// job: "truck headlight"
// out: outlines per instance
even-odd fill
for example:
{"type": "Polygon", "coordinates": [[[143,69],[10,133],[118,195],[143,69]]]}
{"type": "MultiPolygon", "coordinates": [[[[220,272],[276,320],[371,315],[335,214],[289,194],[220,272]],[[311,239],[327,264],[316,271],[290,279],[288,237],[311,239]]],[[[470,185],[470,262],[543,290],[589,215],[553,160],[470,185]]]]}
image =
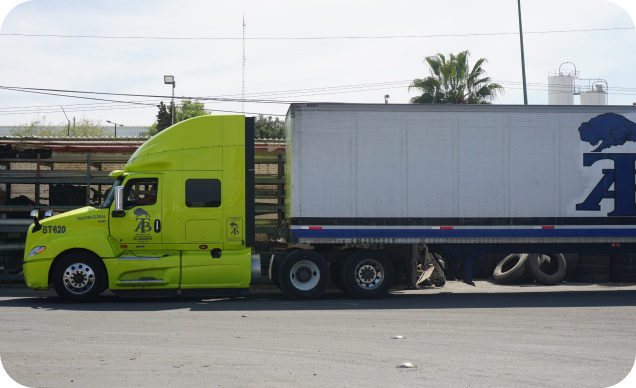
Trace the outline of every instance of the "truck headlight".
{"type": "Polygon", "coordinates": [[[29,252],[28,257],[34,256],[40,253],[46,249],[46,247],[44,246],[38,246],[36,247],[35,247],[29,252]]]}

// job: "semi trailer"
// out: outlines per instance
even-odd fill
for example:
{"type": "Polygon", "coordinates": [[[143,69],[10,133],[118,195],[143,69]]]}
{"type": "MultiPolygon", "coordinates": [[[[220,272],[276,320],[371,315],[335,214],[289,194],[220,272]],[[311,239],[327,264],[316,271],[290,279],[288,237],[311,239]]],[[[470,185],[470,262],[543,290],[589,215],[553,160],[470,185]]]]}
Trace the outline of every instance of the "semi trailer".
{"type": "Polygon", "coordinates": [[[451,263],[462,263],[467,283],[472,281],[473,260],[486,254],[518,252],[627,253],[636,249],[636,106],[541,106],[350,104],[291,104],[286,117],[286,234],[265,249],[254,238],[254,119],[238,115],[197,117],[172,126],[145,142],[130,158],[123,171],[112,171],[113,189],[101,207],[87,207],[42,219],[37,210],[28,232],[23,269],[27,286],[47,290],[51,284],[60,296],[71,301],[94,301],[106,288],[121,296],[223,296],[244,294],[266,273],[282,291],[294,299],[315,299],[332,283],[356,298],[379,298],[388,292],[394,280],[396,266],[402,266],[411,280],[423,249],[455,258],[451,263]]]}

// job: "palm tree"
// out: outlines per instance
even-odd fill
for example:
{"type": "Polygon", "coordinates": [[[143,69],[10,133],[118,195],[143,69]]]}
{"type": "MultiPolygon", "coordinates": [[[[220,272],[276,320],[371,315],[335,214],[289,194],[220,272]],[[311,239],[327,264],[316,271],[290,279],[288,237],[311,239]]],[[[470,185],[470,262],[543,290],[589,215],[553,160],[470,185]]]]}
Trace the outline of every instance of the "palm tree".
{"type": "Polygon", "coordinates": [[[465,50],[456,55],[451,53],[448,61],[443,54],[439,53],[434,56],[426,57],[426,61],[429,65],[431,75],[423,79],[415,79],[409,87],[409,91],[413,88],[420,90],[422,94],[411,99],[411,103],[441,103],[464,104],[487,104],[492,102],[497,94],[505,92],[503,87],[496,83],[491,82],[491,78],[486,76],[482,65],[487,62],[485,58],[480,58],[471,69],[468,63],[469,51],[465,50]]]}

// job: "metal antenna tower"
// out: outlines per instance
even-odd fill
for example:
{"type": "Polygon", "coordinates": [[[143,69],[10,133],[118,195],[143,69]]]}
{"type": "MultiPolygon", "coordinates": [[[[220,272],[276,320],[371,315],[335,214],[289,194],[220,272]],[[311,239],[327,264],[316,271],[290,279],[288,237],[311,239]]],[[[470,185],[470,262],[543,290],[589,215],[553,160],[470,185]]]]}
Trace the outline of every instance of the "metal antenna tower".
{"type": "Polygon", "coordinates": [[[245,102],[245,65],[246,61],[245,48],[245,35],[246,27],[244,13],[243,16],[243,37],[242,41],[243,45],[242,69],[242,113],[245,114],[244,104],[245,102]]]}

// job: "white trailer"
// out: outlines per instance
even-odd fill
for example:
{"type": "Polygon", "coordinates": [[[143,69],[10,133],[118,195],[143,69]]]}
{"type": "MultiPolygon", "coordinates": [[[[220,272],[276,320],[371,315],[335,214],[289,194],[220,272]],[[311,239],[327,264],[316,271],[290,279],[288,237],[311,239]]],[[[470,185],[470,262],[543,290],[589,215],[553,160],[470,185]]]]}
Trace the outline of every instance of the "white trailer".
{"type": "Polygon", "coordinates": [[[471,258],[478,252],[596,252],[603,253],[632,251],[636,242],[635,170],[636,154],[636,106],[546,106],[342,104],[293,104],[287,113],[287,216],[290,220],[291,240],[302,243],[318,244],[401,244],[420,243],[455,255],[471,258]]]}
{"type": "Polygon", "coordinates": [[[292,221],[292,234],[299,242],[314,243],[579,243],[636,243],[636,209],[634,205],[634,167],[636,156],[636,107],[615,107],[455,105],[411,105],[295,104],[289,109],[287,130],[288,168],[288,216],[292,221]],[[593,139],[584,133],[589,128],[608,138],[593,139]],[[622,143],[607,147],[615,136],[622,143]],[[580,139],[586,135],[594,144],[580,139]]]}

